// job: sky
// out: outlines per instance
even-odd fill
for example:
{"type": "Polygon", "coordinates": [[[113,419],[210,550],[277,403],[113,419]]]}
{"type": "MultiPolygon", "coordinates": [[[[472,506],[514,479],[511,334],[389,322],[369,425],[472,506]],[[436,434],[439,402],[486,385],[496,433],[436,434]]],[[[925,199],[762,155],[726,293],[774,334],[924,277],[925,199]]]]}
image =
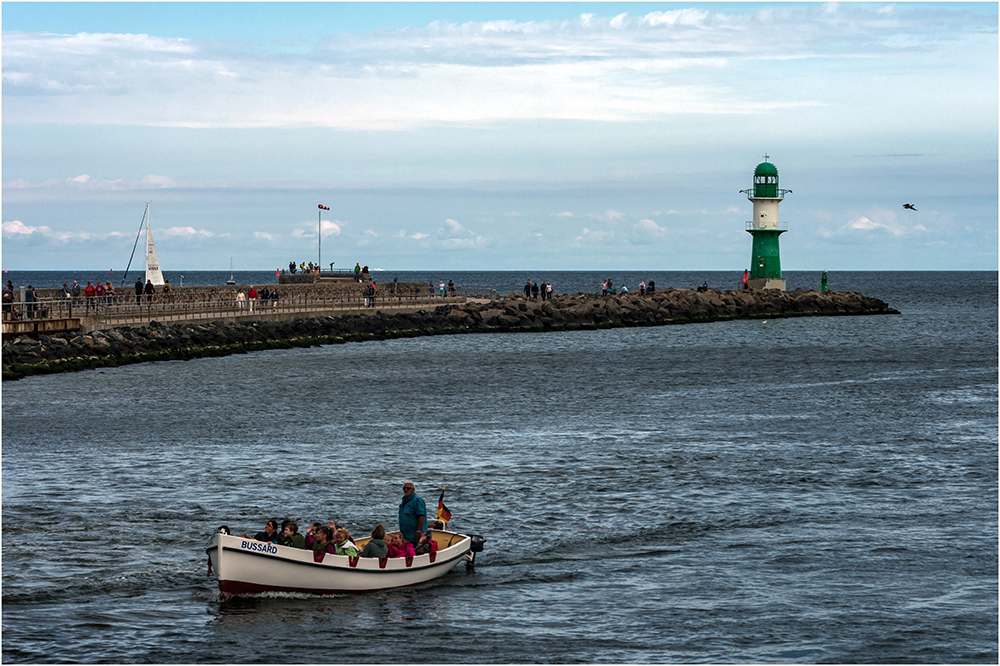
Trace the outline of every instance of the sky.
{"type": "Polygon", "coordinates": [[[791,191],[780,205],[782,267],[786,270],[998,270],[998,7],[997,3],[2,3],[2,266],[7,270],[125,269],[149,201],[151,226],[163,270],[273,270],[294,261],[389,270],[726,270],[741,272],[750,265],[752,204],[743,193],[765,155],[779,170],[780,186],[791,191]]]}

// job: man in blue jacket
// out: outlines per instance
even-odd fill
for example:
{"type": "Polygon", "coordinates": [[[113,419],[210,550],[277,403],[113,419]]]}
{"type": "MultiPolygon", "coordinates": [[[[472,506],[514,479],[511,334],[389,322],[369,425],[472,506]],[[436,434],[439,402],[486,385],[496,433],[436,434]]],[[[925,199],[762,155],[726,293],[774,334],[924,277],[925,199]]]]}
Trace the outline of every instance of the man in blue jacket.
{"type": "Polygon", "coordinates": [[[405,539],[411,543],[415,543],[427,520],[426,506],[424,500],[415,493],[415,485],[411,482],[404,482],[403,487],[404,496],[401,501],[398,512],[399,528],[405,539]]]}

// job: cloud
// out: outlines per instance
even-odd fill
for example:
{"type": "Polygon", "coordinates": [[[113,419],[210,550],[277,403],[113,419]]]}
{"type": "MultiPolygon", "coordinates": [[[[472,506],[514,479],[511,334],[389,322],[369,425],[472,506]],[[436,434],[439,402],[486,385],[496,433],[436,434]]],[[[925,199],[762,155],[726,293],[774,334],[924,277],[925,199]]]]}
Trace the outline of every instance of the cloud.
{"type": "Polygon", "coordinates": [[[74,241],[104,240],[115,237],[126,237],[127,235],[120,232],[96,233],[81,231],[60,231],[54,230],[47,226],[35,226],[27,225],[19,220],[2,222],[2,236],[12,239],[29,239],[33,237],[38,237],[52,239],[62,243],[74,241]]]}
{"type": "Polygon", "coordinates": [[[49,227],[40,227],[28,226],[18,220],[2,222],[2,231],[4,236],[29,235],[39,233],[45,235],[53,233],[49,227]]]}
{"type": "Polygon", "coordinates": [[[708,11],[687,8],[667,12],[655,11],[648,14],[642,18],[642,23],[653,27],[664,26],[683,26],[704,27],[705,20],[709,15],[708,11]]]}
{"type": "Polygon", "coordinates": [[[449,218],[444,221],[448,229],[439,229],[436,244],[441,248],[447,250],[478,249],[485,247],[488,243],[488,239],[479,234],[467,229],[456,220],[449,218]]]}
{"type": "Polygon", "coordinates": [[[600,220],[609,221],[614,221],[625,217],[626,213],[610,209],[600,214],[588,214],[588,217],[600,220]]]}
{"type": "Polygon", "coordinates": [[[565,211],[560,213],[550,214],[554,217],[561,218],[566,217],[570,218],[574,217],[574,216],[572,212],[565,211]]]}
{"type": "Polygon", "coordinates": [[[408,237],[417,240],[422,240],[429,237],[429,234],[419,233],[420,232],[412,234],[408,237]]]}
{"type": "Polygon", "coordinates": [[[264,240],[269,241],[274,241],[276,237],[272,234],[265,232],[257,231],[253,231],[253,237],[255,238],[264,240]]]}
{"type": "Polygon", "coordinates": [[[665,227],[660,227],[655,221],[648,219],[641,219],[633,228],[637,231],[649,234],[659,234],[666,231],[665,227]]]}
{"type": "MultiPolygon", "coordinates": [[[[909,54],[916,49],[969,54],[965,42],[995,29],[995,17],[970,13],[961,22],[934,20],[933,12],[893,11],[893,6],[809,6],[762,10],[751,4],[745,8],[721,6],[719,11],[691,8],[650,12],[642,16],[584,14],[573,20],[521,21],[498,20],[458,24],[436,21],[424,27],[326,34],[293,50],[274,43],[157,37],[141,34],[61,34],[8,31],[2,35],[4,123],[109,124],[168,127],[328,127],[352,129],[391,129],[522,120],[651,121],[692,114],[739,115],[829,107],[839,109],[850,101],[843,98],[844,82],[858,70],[819,85],[792,85],[815,77],[784,67],[787,95],[762,95],[746,84],[745,71],[766,68],[769,61],[850,61],[909,54]],[[768,35],[768,49],[760,50],[760,34],[768,35]]],[[[825,67],[834,76],[839,67],[825,67]]]]}
{"type": "Polygon", "coordinates": [[[884,215],[879,215],[882,219],[877,221],[863,215],[851,220],[844,225],[842,229],[850,231],[885,231],[895,236],[902,236],[908,232],[898,223],[893,213],[891,217],[884,215]]]}
{"type": "MultiPolygon", "coordinates": [[[[309,222],[301,222],[298,227],[291,232],[293,237],[297,239],[315,238],[317,234],[317,223],[309,222]]],[[[333,236],[337,236],[341,235],[343,226],[348,223],[338,220],[323,220],[320,226],[323,237],[333,236]]]]}
{"type": "MultiPolygon", "coordinates": [[[[907,224],[900,220],[896,211],[880,208],[876,208],[866,214],[859,215],[851,219],[834,232],[822,228],[818,233],[822,236],[827,237],[849,234],[870,236],[876,234],[887,234],[893,237],[900,238],[912,235],[916,233],[926,233],[930,231],[921,223],[907,224]]],[[[941,217],[936,212],[928,211],[927,214],[937,219],[941,217]]]]}
{"type": "Polygon", "coordinates": [[[76,177],[57,179],[51,179],[38,183],[31,182],[24,179],[17,179],[3,184],[3,189],[14,190],[45,190],[100,191],[105,192],[135,190],[150,190],[174,188],[179,186],[176,180],[166,175],[147,175],[138,180],[122,178],[111,180],[103,180],[93,179],[87,173],[76,177]]]}
{"type": "Polygon", "coordinates": [[[195,237],[210,238],[216,234],[204,229],[197,230],[190,226],[182,227],[175,226],[169,228],[156,230],[156,235],[164,237],[172,237],[191,238],[195,237]]]}
{"type": "Polygon", "coordinates": [[[603,243],[614,239],[615,235],[613,231],[596,230],[585,227],[581,231],[580,235],[574,238],[572,245],[574,247],[581,247],[585,244],[591,245],[603,243]]]}

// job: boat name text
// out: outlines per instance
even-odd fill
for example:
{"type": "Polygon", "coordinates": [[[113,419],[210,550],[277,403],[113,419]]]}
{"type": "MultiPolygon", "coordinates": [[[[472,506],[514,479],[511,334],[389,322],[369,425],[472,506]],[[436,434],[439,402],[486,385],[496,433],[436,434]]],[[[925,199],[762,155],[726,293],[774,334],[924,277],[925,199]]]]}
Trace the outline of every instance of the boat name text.
{"type": "Polygon", "coordinates": [[[266,542],[250,541],[244,540],[241,544],[242,548],[247,550],[263,552],[273,554],[277,554],[277,549],[275,545],[266,542]]]}

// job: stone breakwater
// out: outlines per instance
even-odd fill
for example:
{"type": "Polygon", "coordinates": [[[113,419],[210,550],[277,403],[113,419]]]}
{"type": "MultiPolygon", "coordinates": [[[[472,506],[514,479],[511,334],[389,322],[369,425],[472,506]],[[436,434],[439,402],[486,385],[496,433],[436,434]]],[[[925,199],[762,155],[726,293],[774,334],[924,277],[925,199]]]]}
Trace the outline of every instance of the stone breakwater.
{"type": "Polygon", "coordinates": [[[3,380],[16,379],[29,375],[118,366],[131,363],[219,356],[267,349],[301,347],[379,339],[460,333],[583,330],[631,326],[667,325],[740,319],[816,316],[900,314],[882,301],[856,293],[803,291],[785,292],[698,291],[671,288],[648,295],[603,296],[582,294],[563,295],[547,300],[528,301],[516,294],[413,312],[388,313],[377,309],[371,313],[304,318],[291,321],[251,321],[162,325],[155,321],[145,327],[117,327],[85,334],[69,333],[34,338],[22,336],[4,343],[2,351],[3,380]]]}

